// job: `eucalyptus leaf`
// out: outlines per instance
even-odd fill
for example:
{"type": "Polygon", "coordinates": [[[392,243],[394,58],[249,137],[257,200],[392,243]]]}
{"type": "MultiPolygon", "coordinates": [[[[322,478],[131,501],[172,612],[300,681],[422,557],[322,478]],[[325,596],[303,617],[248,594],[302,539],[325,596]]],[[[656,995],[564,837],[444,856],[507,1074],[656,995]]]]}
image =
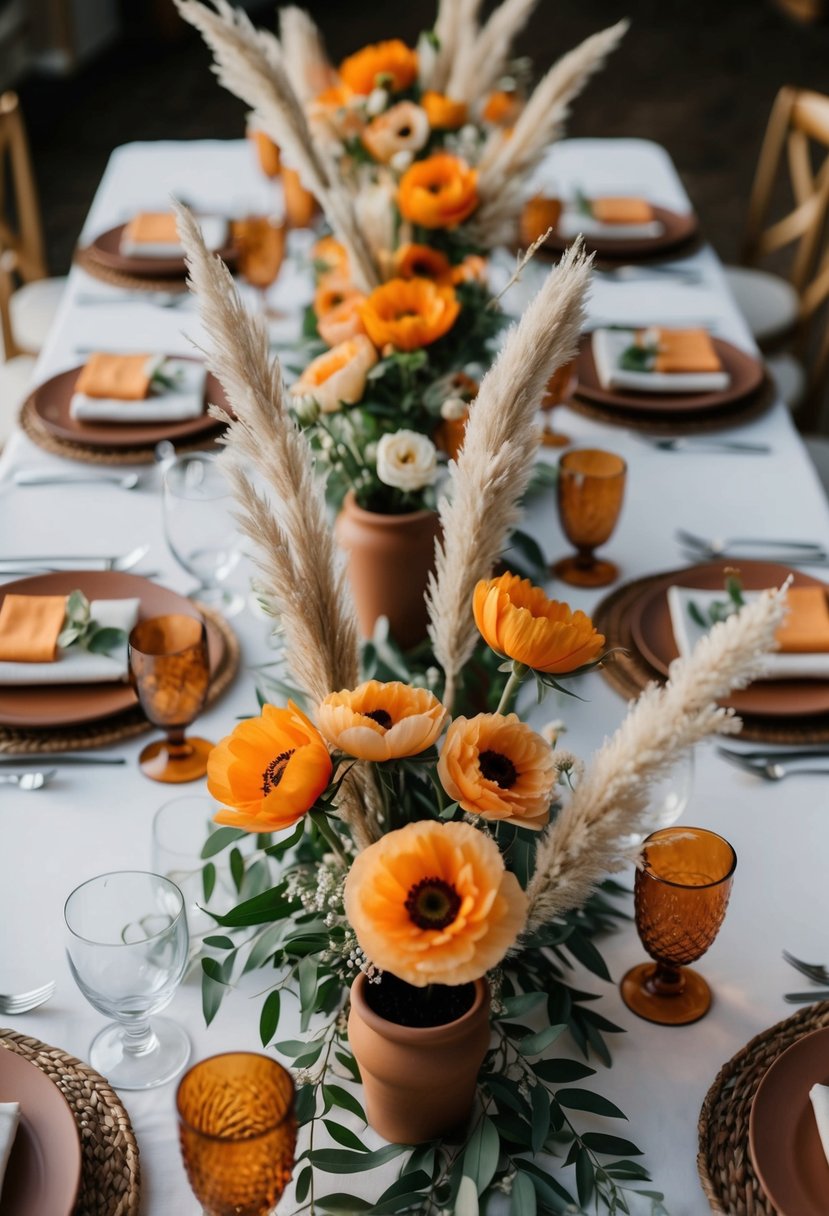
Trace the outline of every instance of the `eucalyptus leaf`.
{"type": "Polygon", "coordinates": [[[354,1132],[347,1128],[329,1119],[323,1119],[323,1122],[329,1134],[334,1141],[344,1147],[363,1153],[369,1151],[368,1149],[354,1132]]]}
{"type": "Polygon", "coordinates": [[[205,903],[209,903],[212,894],[215,887],[216,877],[216,867],[211,861],[202,868],[202,884],[205,903]]]}
{"type": "Polygon", "coordinates": [[[222,851],[236,841],[245,837],[247,833],[237,828],[229,827],[220,827],[209,835],[201,851],[200,857],[205,860],[210,858],[222,851]]]}
{"type": "Polygon", "coordinates": [[[271,1042],[278,1027],[281,1007],[281,993],[276,989],[269,993],[261,1010],[259,1031],[262,1046],[266,1047],[271,1042]]]}
{"type": "Polygon", "coordinates": [[[384,1148],[363,1153],[359,1153],[344,1149],[316,1149],[309,1153],[309,1161],[311,1165],[330,1173],[342,1174],[362,1172],[377,1168],[392,1160],[406,1150],[407,1146],[395,1145],[388,1145],[384,1148]]]}
{"type": "Polygon", "coordinates": [[[326,1111],[335,1106],[355,1114],[364,1123],[368,1123],[362,1106],[356,1097],[339,1085],[331,1084],[324,1084],[322,1090],[326,1111]]]}
{"type": "Polygon", "coordinates": [[[463,1174],[474,1181],[479,1198],[491,1182],[497,1168],[500,1145],[500,1139],[491,1119],[485,1115],[479,1121],[468,1142],[463,1155],[463,1174]]]}
{"type": "Polygon", "coordinates": [[[123,629],[112,627],[101,627],[93,631],[87,640],[86,648],[89,652],[99,654],[109,654],[116,650],[125,646],[127,641],[127,634],[123,629]]]}
{"type": "Polygon", "coordinates": [[[454,1206],[453,1216],[479,1216],[478,1190],[474,1180],[465,1174],[461,1179],[454,1206]]]}
{"type": "Polygon", "coordinates": [[[606,1117],[626,1119],[624,1113],[614,1104],[602,1095],[587,1090],[567,1088],[557,1090],[556,1099],[560,1105],[568,1109],[584,1111],[606,1117]]]}

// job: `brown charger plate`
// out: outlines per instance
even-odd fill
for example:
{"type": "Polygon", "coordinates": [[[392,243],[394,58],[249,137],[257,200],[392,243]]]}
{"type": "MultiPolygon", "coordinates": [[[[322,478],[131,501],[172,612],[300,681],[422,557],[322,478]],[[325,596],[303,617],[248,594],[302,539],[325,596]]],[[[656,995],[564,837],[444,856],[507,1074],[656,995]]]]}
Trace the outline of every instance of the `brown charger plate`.
{"type": "Polygon", "coordinates": [[[766,1193],[782,1216],[825,1216],[829,1208],[829,1167],[822,1146],[809,1094],[812,1084],[829,1084],[829,1028],[823,1028],[804,1036],[782,1053],[765,1073],[752,1102],[749,1123],[749,1144],[752,1163],[766,1193]]]}
{"type": "MultiPolygon", "coordinates": [[[[0,726],[19,728],[39,728],[75,726],[111,717],[135,706],[137,699],[129,683],[104,683],[48,686],[0,686],[0,726]]],[[[90,600],[140,597],[139,619],[168,614],[198,615],[188,598],[137,575],[114,572],[62,571],[8,582],[0,588],[0,606],[6,593],[25,594],[67,594],[78,587],[90,600]]],[[[220,633],[207,621],[208,644],[211,678],[216,671],[222,658],[224,644],[220,633]]]]}
{"type": "MultiPolygon", "coordinates": [[[[120,242],[126,224],[121,224],[100,234],[92,240],[86,248],[90,254],[102,265],[109,269],[137,277],[181,279],[183,284],[187,271],[184,257],[138,257],[123,255],[120,251],[120,242]]],[[[236,258],[235,248],[231,238],[226,243],[215,251],[228,265],[234,265],[236,258]]]]}
{"type": "MultiPolygon", "coordinates": [[[[759,590],[780,585],[791,574],[796,586],[826,586],[819,580],[776,563],[732,559],[728,561],[697,565],[674,574],[658,583],[630,606],[629,615],[632,640],[644,659],[660,674],[667,676],[670,663],[678,656],[667,601],[667,590],[672,585],[688,586],[704,590],[723,590],[726,568],[738,568],[746,590],[759,590]]],[[[757,717],[797,718],[829,713],[829,680],[758,680],[742,691],[732,693],[726,700],[737,712],[757,717]]]]}
{"type": "MultiPolygon", "coordinates": [[[[697,215],[693,212],[679,213],[663,207],[652,205],[654,218],[663,224],[663,232],[658,236],[647,238],[615,238],[611,239],[584,237],[587,252],[595,252],[599,258],[632,260],[657,256],[688,242],[697,235],[699,224],[697,215]]],[[[569,246],[573,238],[563,238],[553,231],[542,249],[560,252],[569,246]]]]}
{"type": "Polygon", "coordinates": [[[0,1216],[70,1216],[74,1211],[81,1180],[81,1149],[79,1132],[71,1108],[56,1085],[32,1063],[11,1051],[0,1050],[0,1102],[20,1102],[21,1116],[0,1195],[0,1216]]]}
{"type": "MultiPolygon", "coordinates": [[[[182,440],[208,435],[221,425],[206,412],[195,418],[168,423],[94,423],[77,421],[70,416],[70,404],[77,378],[82,369],[77,367],[50,378],[31,393],[34,412],[47,431],[58,438],[94,448],[113,449],[153,446],[163,440],[182,440]]],[[[216,377],[208,373],[205,386],[205,400],[219,407],[230,415],[231,411],[221,384],[216,377]]]]}
{"type": "Polygon", "coordinates": [[[643,414],[651,414],[674,418],[684,415],[695,416],[713,411],[719,411],[743,401],[756,392],[763,384],[765,373],[763,363],[754,356],[719,338],[712,337],[713,345],[730,380],[729,387],[721,391],[698,393],[656,394],[604,388],[600,382],[592,351],[592,334],[585,334],[582,338],[576,366],[578,382],[576,392],[578,396],[606,407],[643,414]]]}

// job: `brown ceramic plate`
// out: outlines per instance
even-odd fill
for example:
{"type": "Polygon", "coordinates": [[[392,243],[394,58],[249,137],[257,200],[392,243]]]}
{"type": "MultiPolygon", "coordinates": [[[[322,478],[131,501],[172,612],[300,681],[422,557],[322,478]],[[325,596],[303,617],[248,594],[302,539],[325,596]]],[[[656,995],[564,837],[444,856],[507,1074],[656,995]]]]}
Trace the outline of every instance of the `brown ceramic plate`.
{"type": "MultiPolygon", "coordinates": [[[[679,213],[653,204],[654,218],[663,224],[663,231],[659,236],[632,239],[620,238],[609,239],[585,237],[587,252],[595,252],[599,258],[633,260],[655,256],[665,253],[689,241],[698,234],[698,218],[694,212],[679,213]]],[[[565,239],[553,232],[545,243],[543,249],[561,252],[571,243],[572,238],[565,239]]]]}
{"type": "MultiPolygon", "coordinates": [[[[97,448],[112,449],[152,446],[163,440],[177,441],[209,434],[220,425],[206,412],[195,418],[168,423],[110,423],[77,421],[70,416],[70,403],[81,367],[76,367],[53,377],[36,388],[31,395],[35,413],[49,432],[59,438],[97,448]]],[[[208,372],[205,388],[205,401],[216,405],[230,414],[230,409],[221,385],[216,377],[208,372]]]]}
{"type": "Polygon", "coordinates": [[[56,1085],[35,1065],[8,1049],[0,1048],[0,1102],[20,1102],[21,1116],[0,1196],[0,1216],[71,1216],[75,1208],[81,1177],[81,1148],[78,1127],[68,1103],[56,1085]]]}
{"type": "MultiPolygon", "coordinates": [[[[761,590],[771,586],[779,586],[791,573],[795,586],[825,586],[820,580],[775,563],[731,559],[724,561],[693,566],[653,586],[630,608],[630,625],[633,642],[645,660],[659,673],[667,676],[670,663],[678,656],[667,601],[667,590],[673,584],[708,590],[723,590],[726,567],[738,567],[746,590],[761,590]]],[[[829,713],[829,680],[765,680],[755,682],[742,691],[731,694],[727,703],[740,713],[759,717],[792,718],[829,713]]]]}
{"type": "Polygon", "coordinates": [[[753,1164],[766,1194],[781,1216],[825,1216],[829,1208],[829,1165],[824,1154],[809,1094],[812,1084],[829,1084],[829,1028],[823,1028],[801,1038],[778,1057],[765,1074],[754,1096],[749,1119],[749,1146],[753,1164]]]}
{"type": "Polygon", "coordinates": [[[577,395],[588,401],[623,411],[634,411],[638,414],[650,413],[672,418],[681,415],[693,416],[723,409],[743,401],[756,392],[763,385],[764,369],[762,362],[754,356],[719,338],[712,337],[713,345],[731,382],[725,390],[692,393],[660,394],[604,388],[600,381],[593,356],[591,334],[582,337],[577,363],[577,395]]]}
{"type": "MultiPolygon", "coordinates": [[[[73,726],[110,717],[135,706],[136,698],[131,686],[125,683],[53,686],[0,686],[0,726],[23,728],[48,728],[73,726]]],[[[174,613],[197,615],[193,603],[185,597],[137,575],[114,572],[61,571],[8,582],[0,588],[0,606],[6,593],[25,594],[67,594],[78,587],[90,599],[140,598],[139,619],[174,613]]],[[[224,645],[220,633],[208,621],[207,626],[211,675],[217,670],[223,654],[224,645]]]]}
{"type": "MultiPolygon", "coordinates": [[[[182,283],[186,276],[186,265],[183,257],[164,258],[127,256],[120,252],[120,242],[126,224],[121,224],[102,233],[93,239],[88,247],[89,253],[102,265],[110,269],[136,277],[181,279],[182,283]]],[[[235,264],[235,249],[231,239],[216,251],[223,260],[231,266],[235,264]]]]}

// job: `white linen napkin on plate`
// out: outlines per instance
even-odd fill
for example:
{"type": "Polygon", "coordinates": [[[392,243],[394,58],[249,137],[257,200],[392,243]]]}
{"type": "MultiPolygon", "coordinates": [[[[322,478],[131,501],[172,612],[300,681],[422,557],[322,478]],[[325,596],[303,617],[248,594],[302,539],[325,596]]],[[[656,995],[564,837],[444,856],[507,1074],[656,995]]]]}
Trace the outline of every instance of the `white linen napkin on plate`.
{"type": "MultiPolygon", "coordinates": [[[[127,648],[125,644],[110,655],[91,653],[78,647],[59,651],[59,658],[52,663],[0,662],[0,686],[61,685],[79,683],[100,683],[125,681],[128,674],[128,661],[127,648]]],[[[92,600],[90,606],[91,616],[100,626],[119,628],[128,634],[135,625],[140,605],[138,598],[111,600],[92,600]]]]}
{"type": "Polygon", "coordinates": [[[4,1177],[20,1118],[20,1104],[16,1102],[5,1102],[0,1104],[0,1193],[2,1189],[4,1177]]]}
{"type": "Polygon", "coordinates": [[[829,1164],[829,1086],[815,1083],[808,1093],[812,1104],[817,1125],[824,1153],[829,1164]]]}
{"type": "Polygon", "coordinates": [[[565,204],[557,226],[557,233],[563,238],[568,240],[575,237],[580,233],[587,237],[602,239],[622,240],[627,239],[633,240],[658,238],[664,233],[664,224],[658,220],[652,220],[644,223],[624,224],[611,224],[599,221],[572,204],[565,204]]]}
{"type": "Polygon", "coordinates": [[[619,365],[623,352],[635,342],[636,331],[632,329],[606,329],[600,328],[593,331],[591,339],[593,356],[601,386],[606,389],[629,389],[636,391],[666,394],[690,392],[721,391],[729,387],[730,378],[727,372],[681,373],[640,372],[624,370],[619,365]]]}
{"type": "MultiPolygon", "coordinates": [[[[178,241],[170,243],[157,242],[134,242],[124,234],[120,241],[119,251],[123,256],[141,258],[175,258],[184,256],[184,249],[178,241]]],[[[196,217],[208,250],[214,251],[225,245],[228,229],[228,222],[224,217],[212,215],[196,217]]]]}
{"type": "Polygon", "coordinates": [[[198,417],[204,413],[206,369],[202,363],[178,359],[166,359],[161,356],[151,356],[155,371],[162,367],[164,375],[175,378],[177,387],[151,391],[151,395],[141,400],[123,400],[91,397],[80,393],[73,393],[70,404],[70,417],[79,422],[146,423],[178,422],[198,417]]]}
{"type": "MultiPolygon", "coordinates": [[[[675,642],[681,656],[685,657],[693,648],[696,642],[708,631],[693,620],[688,610],[689,603],[694,602],[705,617],[708,606],[714,602],[727,600],[727,591],[707,591],[678,586],[668,588],[667,599],[675,642]]],[[[829,679],[829,653],[774,653],[765,658],[766,667],[763,678],[772,680],[787,679],[829,679]]],[[[757,598],[760,592],[744,591],[744,599],[748,602],[757,598]]]]}

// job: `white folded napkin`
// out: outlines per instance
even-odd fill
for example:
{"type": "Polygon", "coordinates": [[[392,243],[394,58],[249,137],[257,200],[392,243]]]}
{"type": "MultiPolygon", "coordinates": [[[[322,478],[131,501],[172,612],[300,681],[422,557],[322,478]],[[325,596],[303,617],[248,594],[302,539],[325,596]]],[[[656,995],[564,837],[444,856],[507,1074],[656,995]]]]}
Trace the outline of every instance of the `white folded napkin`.
{"type": "MultiPolygon", "coordinates": [[[[122,255],[130,257],[163,258],[175,258],[184,256],[184,250],[179,241],[169,243],[141,242],[136,243],[124,234],[121,238],[119,250],[122,255]]],[[[228,221],[220,216],[205,215],[197,218],[207,248],[213,252],[227,243],[228,221]]]]}
{"type": "Polygon", "coordinates": [[[821,1084],[814,1084],[809,1092],[824,1153],[829,1164],[829,1086],[821,1084]]]}
{"type": "MultiPolygon", "coordinates": [[[[709,605],[717,601],[721,602],[728,599],[726,591],[707,591],[672,585],[668,590],[667,599],[674,638],[680,655],[684,657],[691,651],[696,643],[708,630],[699,625],[690,615],[688,609],[689,603],[694,602],[705,617],[709,605]]],[[[775,653],[766,657],[763,678],[772,680],[789,679],[829,679],[829,653],[775,653]]],[[[749,602],[758,598],[760,592],[744,591],[744,599],[749,602]]]]}
{"type": "Polygon", "coordinates": [[[198,417],[204,413],[206,369],[202,363],[178,359],[166,359],[162,356],[151,356],[155,371],[163,366],[164,376],[176,378],[176,387],[152,392],[144,400],[121,400],[92,397],[74,392],[70,404],[70,416],[77,421],[95,422],[132,423],[178,422],[198,417]]]}
{"type": "Polygon", "coordinates": [[[628,239],[632,240],[658,238],[664,231],[664,225],[659,219],[637,224],[610,224],[601,222],[572,204],[566,204],[562,212],[557,227],[558,234],[565,239],[572,239],[580,233],[588,237],[603,239],[628,239]]]}
{"type": "Polygon", "coordinates": [[[20,1118],[20,1104],[16,1102],[0,1103],[0,1193],[2,1189],[4,1177],[20,1118]]]}
{"type": "MultiPolygon", "coordinates": [[[[128,673],[127,645],[109,655],[97,654],[78,648],[61,649],[57,660],[50,663],[36,663],[0,661],[0,686],[63,685],[67,684],[117,682],[126,680],[128,673]]],[[[136,623],[141,600],[137,598],[111,600],[92,600],[90,606],[91,617],[102,627],[112,627],[124,630],[128,634],[136,623]]]]}
{"type": "Polygon", "coordinates": [[[593,357],[600,382],[605,389],[629,389],[635,391],[665,394],[724,390],[729,386],[730,378],[727,372],[679,373],[641,372],[624,370],[619,364],[624,351],[634,344],[637,332],[633,329],[595,329],[591,337],[593,357]]]}

